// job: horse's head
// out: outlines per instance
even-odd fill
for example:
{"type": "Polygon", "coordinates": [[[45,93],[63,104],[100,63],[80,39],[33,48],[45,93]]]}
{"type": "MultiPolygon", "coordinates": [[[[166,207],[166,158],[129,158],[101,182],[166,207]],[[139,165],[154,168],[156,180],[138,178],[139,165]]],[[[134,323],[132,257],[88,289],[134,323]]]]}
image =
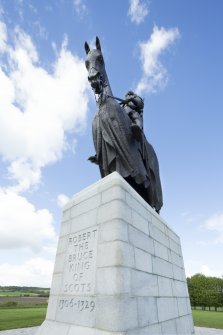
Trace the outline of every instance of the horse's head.
{"type": "Polygon", "coordinates": [[[92,88],[96,94],[98,94],[102,93],[103,87],[105,80],[105,67],[103,57],[101,50],[100,42],[98,37],[96,37],[96,49],[94,49],[90,50],[90,48],[87,42],[85,42],[85,49],[87,57],[85,63],[86,67],[88,71],[88,79],[90,83],[92,88]]]}

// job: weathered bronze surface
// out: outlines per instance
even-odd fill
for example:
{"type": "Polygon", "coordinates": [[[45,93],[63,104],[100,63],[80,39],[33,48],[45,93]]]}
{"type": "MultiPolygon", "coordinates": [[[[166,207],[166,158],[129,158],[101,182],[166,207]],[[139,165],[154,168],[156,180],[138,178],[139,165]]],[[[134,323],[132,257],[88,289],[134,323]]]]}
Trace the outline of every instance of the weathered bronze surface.
{"type": "Polygon", "coordinates": [[[85,64],[88,71],[88,79],[95,94],[98,108],[93,121],[93,139],[96,152],[96,155],[88,158],[92,162],[98,164],[102,178],[115,171],[128,181],[131,186],[159,213],[163,204],[162,197],[162,192],[159,173],[159,167],[157,157],[153,148],[147,140],[143,131],[143,110],[144,104],[142,99],[133,92],[129,91],[121,102],[121,104],[118,103],[113,95],[107,76],[99,38],[96,36],[96,49],[91,50],[87,42],[85,42],[85,50],[87,55],[85,64]]]}

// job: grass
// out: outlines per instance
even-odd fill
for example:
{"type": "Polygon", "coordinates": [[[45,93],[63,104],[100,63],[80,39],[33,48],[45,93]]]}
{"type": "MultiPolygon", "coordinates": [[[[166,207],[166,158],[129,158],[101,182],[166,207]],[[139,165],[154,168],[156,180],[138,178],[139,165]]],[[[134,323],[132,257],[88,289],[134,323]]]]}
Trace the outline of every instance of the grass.
{"type": "Polygon", "coordinates": [[[21,308],[1,308],[0,311],[0,330],[14,329],[21,328],[37,326],[41,324],[44,321],[46,313],[46,307],[32,308],[23,308],[19,307],[21,308]]]}
{"type": "Polygon", "coordinates": [[[0,296],[5,297],[17,297],[27,295],[27,294],[32,297],[33,296],[38,296],[38,293],[23,292],[21,291],[1,291],[0,289],[0,296]]]}
{"type": "MultiPolygon", "coordinates": [[[[40,325],[44,320],[46,315],[47,305],[43,306],[39,305],[32,305],[25,307],[21,305],[8,307],[2,306],[0,308],[0,330],[15,329],[20,328],[31,327],[40,325]]],[[[223,312],[208,311],[196,310],[192,310],[193,318],[195,326],[212,328],[223,329],[223,312]]]]}
{"type": "Polygon", "coordinates": [[[22,296],[37,297],[37,296],[45,294],[45,295],[49,294],[49,289],[36,288],[36,289],[31,288],[30,291],[28,288],[20,289],[21,290],[6,289],[0,288],[0,297],[18,297],[22,296]]]}
{"type": "Polygon", "coordinates": [[[47,308],[47,303],[29,303],[7,302],[3,302],[5,303],[0,303],[0,314],[2,309],[10,309],[27,308],[47,308]]]}
{"type": "Polygon", "coordinates": [[[200,327],[205,327],[212,328],[223,329],[223,312],[207,311],[197,310],[193,310],[192,313],[193,315],[194,325],[200,327]]]}

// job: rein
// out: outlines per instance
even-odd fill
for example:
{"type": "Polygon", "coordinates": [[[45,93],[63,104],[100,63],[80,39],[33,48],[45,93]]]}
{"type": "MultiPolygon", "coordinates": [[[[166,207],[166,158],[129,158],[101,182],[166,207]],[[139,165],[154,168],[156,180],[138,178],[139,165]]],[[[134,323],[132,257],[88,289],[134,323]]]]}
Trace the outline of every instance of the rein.
{"type": "Polygon", "coordinates": [[[108,97],[121,102],[121,104],[124,104],[125,102],[126,101],[122,99],[114,96],[107,95],[107,97],[108,97]]]}

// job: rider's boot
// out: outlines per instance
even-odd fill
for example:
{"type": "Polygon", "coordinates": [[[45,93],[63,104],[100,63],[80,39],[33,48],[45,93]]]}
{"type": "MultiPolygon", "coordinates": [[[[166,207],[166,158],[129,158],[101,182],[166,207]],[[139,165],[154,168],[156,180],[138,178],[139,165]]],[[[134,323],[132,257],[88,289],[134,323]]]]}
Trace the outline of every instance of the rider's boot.
{"type": "Polygon", "coordinates": [[[140,126],[135,123],[134,122],[131,126],[131,128],[133,135],[136,140],[140,142],[142,138],[142,131],[140,127],[140,126]]]}

